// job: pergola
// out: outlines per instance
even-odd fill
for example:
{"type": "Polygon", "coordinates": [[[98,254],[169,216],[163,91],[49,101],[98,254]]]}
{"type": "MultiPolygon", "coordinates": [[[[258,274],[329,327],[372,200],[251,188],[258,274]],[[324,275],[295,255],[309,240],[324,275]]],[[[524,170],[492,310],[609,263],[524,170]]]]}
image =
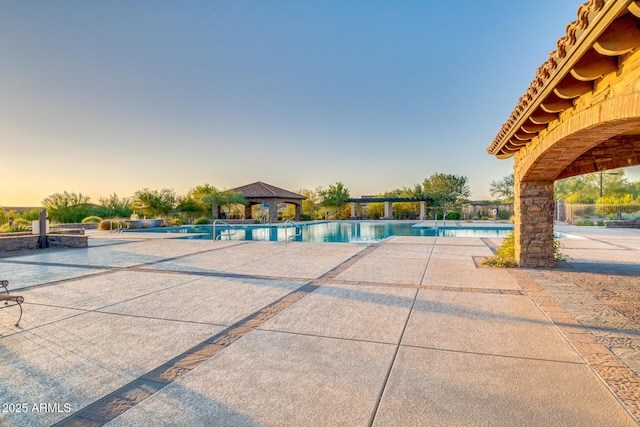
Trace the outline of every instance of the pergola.
{"type": "Polygon", "coordinates": [[[429,205],[433,204],[433,199],[428,197],[420,198],[385,197],[363,197],[361,198],[351,198],[344,200],[351,203],[351,219],[358,219],[362,217],[361,209],[361,205],[367,203],[384,203],[384,209],[385,213],[382,219],[387,220],[393,219],[392,203],[397,202],[420,202],[420,220],[426,220],[426,210],[427,202],[429,205]]]}
{"type": "Polygon", "coordinates": [[[626,0],[592,0],[578,7],[577,20],[566,27],[566,35],[558,40],[555,50],[536,72],[536,76],[487,151],[501,159],[514,157],[514,181],[515,245],[516,259],[521,267],[554,267],[553,245],[554,181],[563,178],[640,164],[640,44],[640,1],[626,0]]]}
{"type": "Polygon", "coordinates": [[[299,221],[302,209],[302,201],[307,197],[263,182],[259,181],[239,187],[233,189],[234,191],[242,194],[247,199],[249,203],[245,208],[245,218],[249,220],[252,216],[252,205],[264,205],[269,207],[269,222],[277,222],[278,218],[277,211],[278,204],[286,203],[295,205],[295,220],[299,221]]]}

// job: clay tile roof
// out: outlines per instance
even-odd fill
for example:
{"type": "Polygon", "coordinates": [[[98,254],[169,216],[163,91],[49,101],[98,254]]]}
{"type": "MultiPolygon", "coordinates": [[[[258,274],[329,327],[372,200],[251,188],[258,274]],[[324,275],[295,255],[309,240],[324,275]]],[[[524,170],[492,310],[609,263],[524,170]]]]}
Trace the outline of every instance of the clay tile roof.
{"type": "MultiPolygon", "coordinates": [[[[540,126],[531,126],[528,119],[538,111],[542,102],[551,102],[554,88],[558,85],[610,24],[621,15],[630,11],[627,7],[632,7],[638,3],[630,0],[590,0],[578,7],[577,20],[569,23],[566,28],[566,35],[560,38],[555,45],[557,49],[550,54],[548,60],[537,69],[535,78],[518,103],[492,143],[487,149],[488,153],[504,158],[511,156],[526,144],[528,140],[540,130],[540,126]]],[[[572,105],[568,100],[565,105],[572,105]]],[[[531,121],[536,122],[536,117],[531,121]]]]}
{"type": "Polygon", "coordinates": [[[234,191],[241,193],[247,198],[258,198],[263,199],[267,198],[284,199],[306,199],[306,197],[302,195],[268,184],[259,181],[236,188],[234,188],[234,191]]]}

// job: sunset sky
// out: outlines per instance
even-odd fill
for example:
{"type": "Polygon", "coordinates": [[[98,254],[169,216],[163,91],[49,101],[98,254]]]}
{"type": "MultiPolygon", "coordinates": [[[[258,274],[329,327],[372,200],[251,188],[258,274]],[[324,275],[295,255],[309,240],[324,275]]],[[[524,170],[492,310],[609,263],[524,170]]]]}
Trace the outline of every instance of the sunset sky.
{"type": "MultiPolygon", "coordinates": [[[[125,198],[137,190],[171,188],[180,194],[206,182],[224,190],[259,180],[294,191],[303,188],[313,189],[340,181],[356,196],[376,194],[421,182],[436,172],[468,176],[473,199],[489,199],[489,183],[511,173],[513,160],[498,160],[485,152],[504,123],[570,21],[575,20],[580,0],[419,1],[275,1],[85,1],[49,1],[5,0],[0,3],[0,206],[39,206],[43,198],[56,192],[71,191],[90,196],[93,202],[112,193],[125,198]]],[[[626,173],[633,180],[640,179],[637,167],[626,173]]]]}

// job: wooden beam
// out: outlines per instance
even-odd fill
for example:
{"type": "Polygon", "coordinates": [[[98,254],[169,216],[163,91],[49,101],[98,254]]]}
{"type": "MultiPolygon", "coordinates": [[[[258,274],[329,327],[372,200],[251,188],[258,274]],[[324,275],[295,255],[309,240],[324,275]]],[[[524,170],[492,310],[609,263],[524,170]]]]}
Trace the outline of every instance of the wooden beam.
{"type": "Polygon", "coordinates": [[[558,97],[553,91],[540,105],[541,109],[549,113],[558,113],[573,107],[573,101],[569,100],[558,97]]]}
{"type": "Polygon", "coordinates": [[[517,140],[522,141],[530,141],[531,139],[534,135],[525,132],[521,130],[520,130],[514,134],[514,136],[517,140]]]}
{"type": "Polygon", "coordinates": [[[540,109],[530,115],[529,120],[535,124],[546,124],[558,118],[558,113],[549,113],[540,109]]]}
{"type": "Polygon", "coordinates": [[[532,121],[527,121],[521,128],[522,131],[533,134],[536,134],[543,130],[547,128],[547,124],[537,124],[530,122],[532,121]]]}
{"type": "Polygon", "coordinates": [[[628,7],[629,12],[633,14],[635,16],[639,18],[640,18],[640,1],[633,1],[628,7]]]}
{"type": "Polygon", "coordinates": [[[593,47],[599,53],[603,55],[614,56],[624,55],[640,45],[640,29],[637,20],[631,15],[627,15],[618,19],[611,24],[597,40],[593,47]]]}
{"type": "Polygon", "coordinates": [[[593,82],[588,81],[588,82],[578,80],[569,74],[555,87],[554,92],[558,97],[565,99],[572,99],[589,92],[593,91],[593,82]]]}
{"type": "Polygon", "coordinates": [[[592,81],[606,74],[617,71],[618,67],[618,62],[616,57],[604,56],[600,54],[594,49],[590,49],[576,64],[570,72],[572,76],[581,81],[592,81]]]}

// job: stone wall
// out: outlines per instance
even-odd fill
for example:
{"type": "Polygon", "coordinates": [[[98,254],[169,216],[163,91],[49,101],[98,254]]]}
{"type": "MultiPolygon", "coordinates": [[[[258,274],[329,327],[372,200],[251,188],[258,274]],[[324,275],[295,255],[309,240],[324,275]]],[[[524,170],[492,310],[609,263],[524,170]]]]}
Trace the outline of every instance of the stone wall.
{"type": "Polygon", "coordinates": [[[17,251],[24,250],[37,249],[39,235],[25,234],[10,236],[4,236],[0,235],[0,253],[5,252],[17,251]]]}
{"type": "MultiPolygon", "coordinates": [[[[11,233],[11,235],[0,236],[0,253],[27,250],[34,250],[38,249],[38,242],[39,236],[37,235],[22,233],[11,233]]],[[[46,236],[50,247],[55,248],[77,248],[88,247],[88,236],[82,235],[54,235],[50,234],[46,236]]]]}
{"type": "Polygon", "coordinates": [[[639,228],[640,230],[640,219],[635,219],[637,220],[629,220],[609,221],[605,221],[605,227],[608,228],[639,228]]]}
{"type": "Polygon", "coordinates": [[[81,248],[88,247],[88,236],[82,235],[47,235],[47,239],[49,247],[56,248],[81,248]]]}

